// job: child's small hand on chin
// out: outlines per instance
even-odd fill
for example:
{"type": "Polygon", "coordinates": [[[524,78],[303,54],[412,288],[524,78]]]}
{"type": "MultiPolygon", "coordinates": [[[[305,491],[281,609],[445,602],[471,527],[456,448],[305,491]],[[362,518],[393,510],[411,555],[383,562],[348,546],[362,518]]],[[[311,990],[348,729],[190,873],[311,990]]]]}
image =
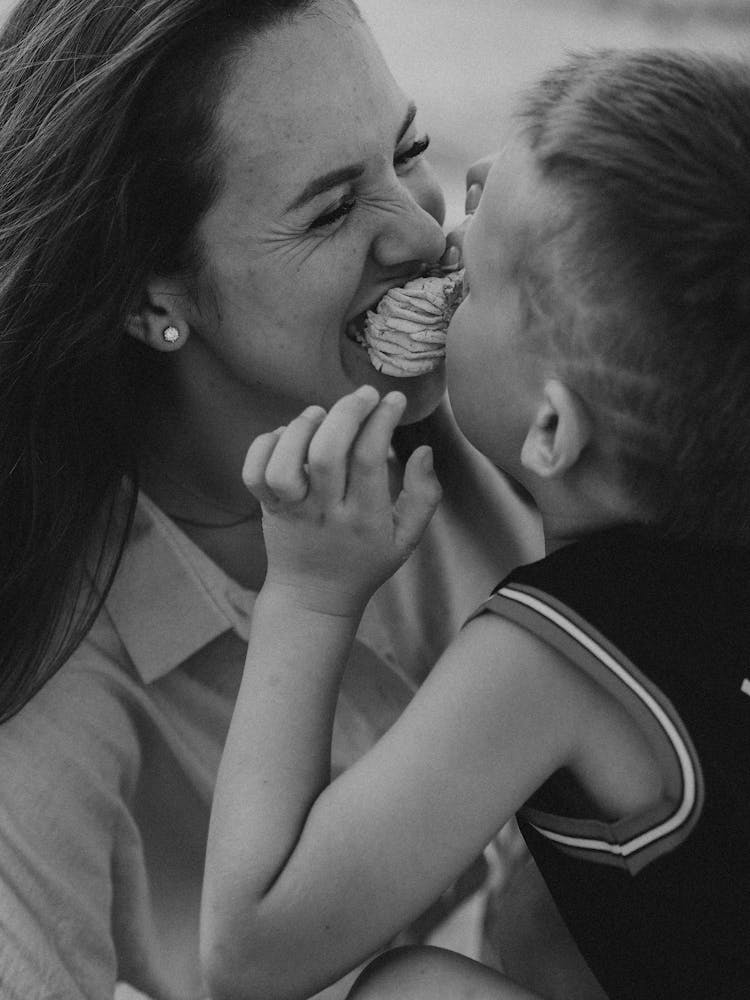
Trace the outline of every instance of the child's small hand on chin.
{"type": "Polygon", "coordinates": [[[411,455],[406,466],[402,490],[394,503],[389,488],[388,456],[391,438],[407,404],[402,392],[392,392],[381,399],[374,387],[365,386],[339,400],[328,413],[319,406],[309,407],[287,426],[253,440],[243,467],[243,481],[263,506],[263,527],[268,559],[265,587],[284,588],[286,597],[311,610],[338,615],[360,615],[372,594],[410,555],[440,501],[441,490],[433,470],[431,449],[422,446],[411,455]]]}

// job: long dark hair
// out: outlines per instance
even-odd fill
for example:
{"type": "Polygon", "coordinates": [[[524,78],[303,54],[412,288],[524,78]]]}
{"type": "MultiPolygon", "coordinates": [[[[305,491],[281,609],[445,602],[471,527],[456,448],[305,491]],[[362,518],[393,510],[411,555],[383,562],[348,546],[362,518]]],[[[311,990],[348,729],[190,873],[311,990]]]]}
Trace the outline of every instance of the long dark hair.
{"type": "Polygon", "coordinates": [[[139,305],[149,275],[187,273],[198,263],[195,227],[215,197],[220,180],[212,123],[234,46],[242,40],[312,5],[312,0],[23,0],[7,21],[0,42],[0,722],[17,712],[73,651],[91,625],[115,573],[138,495],[135,455],[136,373],[143,366],[138,344],[124,333],[125,317],[139,305]]]}

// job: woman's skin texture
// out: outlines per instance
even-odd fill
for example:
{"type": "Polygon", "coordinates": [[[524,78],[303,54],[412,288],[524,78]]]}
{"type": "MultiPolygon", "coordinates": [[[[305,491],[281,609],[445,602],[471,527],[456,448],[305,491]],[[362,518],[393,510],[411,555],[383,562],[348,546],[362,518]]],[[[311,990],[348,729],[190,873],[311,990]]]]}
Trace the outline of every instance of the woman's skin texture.
{"type": "MultiPolygon", "coordinates": [[[[144,307],[131,324],[131,332],[156,349],[173,353],[166,390],[153,401],[147,424],[149,445],[143,472],[143,489],[166,510],[185,510],[185,493],[207,499],[203,510],[196,499],[186,512],[201,520],[227,521],[226,510],[248,515],[258,508],[242,486],[240,471],[247,446],[254,437],[288,421],[307,402],[327,406],[360,384],[371,383],[382,393],[397,386],[408,393],[407,422],[419,419],[433,410],[445,389],[442,371],[404,382],[376,373],[363,348],[352,340],[350,326],[390,288],[417,275],[425,262],[437,262],[445,247],[442,195],[423,157],[425,135],[415,121],[415,107],[394,81],[367,27],[339,0],[324,0],[305,13],[240,47],[216,121],[223,163],[221,192],[198,228],[205,264],[196,279],[153,277],[144,307]],[[170,324],[181,332],[176,344],[165,343],[161,332],[170,324]]],[[[227,533],[187,530],[214,559],[245,586],[259,586],[266,570],[258,521],[250,521],[227,533]]]]}

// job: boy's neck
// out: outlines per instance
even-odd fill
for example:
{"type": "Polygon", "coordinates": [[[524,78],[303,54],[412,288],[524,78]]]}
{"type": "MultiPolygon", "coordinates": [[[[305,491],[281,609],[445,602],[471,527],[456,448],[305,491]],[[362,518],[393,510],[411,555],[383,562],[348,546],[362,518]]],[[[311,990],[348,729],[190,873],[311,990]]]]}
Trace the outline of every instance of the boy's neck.
{"type": "Polygon", "coordinates": [[[594,532],[626,523],[642,520],[633,504],[623,491],[598,479],[595,484],[588,478],[582,481],[580,477],[574,485],[568,480],[554,480],[536,485],[533,494],[541,515],[544,532],[545,550],[549,553],[573,543],[594,532]]]}

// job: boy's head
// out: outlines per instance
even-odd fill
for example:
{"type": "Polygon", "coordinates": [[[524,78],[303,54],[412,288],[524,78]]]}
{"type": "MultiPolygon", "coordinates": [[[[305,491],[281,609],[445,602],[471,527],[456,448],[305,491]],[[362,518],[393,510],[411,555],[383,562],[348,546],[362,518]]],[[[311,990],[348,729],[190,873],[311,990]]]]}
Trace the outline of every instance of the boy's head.
{"type": "MultiPolygon", "coordinates": [[[[533,175],[528,183],[510,179],[513,192],[502,195],[503,182],[491,177],[486,196],[505,197],[515,240],[500,235],[504,259],[495,274],[512,285],[516,348],[520,356],[532,355],[546,375],[559,378],[580,402],[593,431],[585,444],[644,518],[679,536],[700,536],[718,542],[750,544],[750,64],[724,58],[655,50],[639,52],[596,52],[577,56],[542,79],[526,96],[519,112],[520,167],[533,175]],[[527,226],[517,227],[512,216],[525,211],[527,226]]],[[[514,169],[507,159],[496,164],[493,174],[514,169]]],[[[471,230],[466,242],[470,281],[472,238],[471,230]]]]}

